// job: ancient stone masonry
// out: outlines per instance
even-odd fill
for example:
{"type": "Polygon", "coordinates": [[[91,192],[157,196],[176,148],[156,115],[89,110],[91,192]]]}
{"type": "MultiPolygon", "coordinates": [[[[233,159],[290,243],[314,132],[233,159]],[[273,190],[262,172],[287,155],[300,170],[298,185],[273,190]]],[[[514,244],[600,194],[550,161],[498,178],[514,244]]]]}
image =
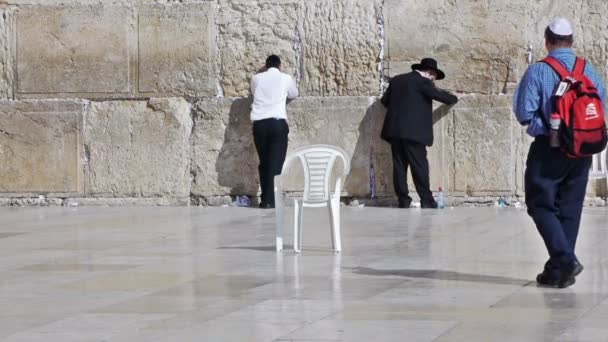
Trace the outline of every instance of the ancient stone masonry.
{"type": "MultiPolygon", "coordinates": [[[[542,32],[552,16],[568,16],[575,25],[575,49],[589,59],[603,76],[608,76],[608,3],[602,0],[530,1],[300,0],[0,0],[0,204],[52,205],[95,204],[124,205],[229,204],[235,195],[258,196],[257,161],[249,119],[249,82],[271,52],[281,55],[285,71],[297,80],[301,97],[288,105],[290,124],[290,151],[306,144],[322,143],[340,146],[350,154],[351,171],[345,182],[343,197],[369,198],[369,164],[374,162],[378,194],[389,204],[392,198],[392,167],[389,146],[378,138],[385,111],[378,99],[391,76],[410,70],[410,65],[429,55],[437,58],[448,77],[437,84],[459,94],[461,101],[453,107],[437,106],[434,116],[436,143],[429,150],[432,188],[444,187],[453,203],[490,203],[500,196],[515,201],[522,198],[525,159],[530,140],[511,114],[512,93],[527,67],[526,51],[531,46],[535,60],[544,56],[542,32]]],[[[605,181],[590,183],[588,195],[594,204],[606,204],[605,181]]],[[[297,192],[302,174],[294,167],[285,188],[297,192]]]]}

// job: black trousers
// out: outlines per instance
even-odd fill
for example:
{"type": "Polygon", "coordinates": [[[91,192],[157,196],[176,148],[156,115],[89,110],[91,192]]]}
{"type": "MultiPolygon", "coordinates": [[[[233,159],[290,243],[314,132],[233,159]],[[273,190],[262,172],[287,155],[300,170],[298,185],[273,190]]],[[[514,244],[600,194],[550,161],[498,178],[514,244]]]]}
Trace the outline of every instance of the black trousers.
{"type": "Polygon", "coordinates": [[[274,176],[280,174],[285,160],[288,144],[288,137],[289,129],[286,120],[272,118],[253,122],[253,135],[255,144],[259,159],[259,167],[258,167],[261,190],[261,199],[262,203],[275,205],[274,192],[274,176]]]}
{"type": "Polygon", "coordinates": [[[391,141],[391,145],[393,164],[393,182],[395,192],[399,199],[399,203],[410,203],[412,199],[410,198],[407,182],[407,169],[410,167],[416,189],[420,197],[423,204],[435,203],[430,189],[429,168],[426,146],[416,142],[404,139],[395,139],[391,141]]]}
{"type": "Polygon", "coordinates": [[[564,267],[570,267],[576,258],[575,249],[591,163],[591,158],[571,159],[567,158],[559,149],[551,148],[547,137],[537,137],[530,147],[525,174],[525,194],[528,213],[535,223],[538,231],[543,239],[549,254],[549,259],[545,265],[545,271],[549,273],[551,277],[559,277],[564,267]]]}

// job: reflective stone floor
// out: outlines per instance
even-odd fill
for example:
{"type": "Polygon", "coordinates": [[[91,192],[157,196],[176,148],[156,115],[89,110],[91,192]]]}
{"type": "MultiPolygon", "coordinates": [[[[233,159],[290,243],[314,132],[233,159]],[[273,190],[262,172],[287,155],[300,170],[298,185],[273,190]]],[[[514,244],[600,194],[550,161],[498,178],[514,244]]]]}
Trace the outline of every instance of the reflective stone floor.
{"type": "Polygon", "coordinates": [[[0,341],[118,341],[122,342],[145,341],[354,341],[608,341],[608,209],[586,209],[578,247],[578,256],[586,268],[572,288],[560,290],[539,288],[532,281],[547,257],[541,240],[523,209],[461,208],[432,211],[371,208],[343,208],[343,254],[335,256],[329,250],[330,238],[325,211],[312,209],[304,212],[304,252],[297,256],[288,250],[278,256],[274,251],[274,212],[255,209],[227,208],[0,208],[0,341]]]}

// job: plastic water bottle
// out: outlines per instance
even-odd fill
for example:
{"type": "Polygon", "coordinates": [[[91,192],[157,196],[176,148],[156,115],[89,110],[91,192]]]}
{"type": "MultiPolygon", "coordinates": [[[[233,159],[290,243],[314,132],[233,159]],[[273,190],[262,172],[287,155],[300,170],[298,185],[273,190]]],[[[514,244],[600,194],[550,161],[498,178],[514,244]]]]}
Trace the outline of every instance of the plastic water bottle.
{"type": "Polygon", "coordinates": [[[439,191],[437,200],[438,208],[442,209],[445,208],[445,199],[444,194],[442,188],[443,187],[439,187],[439,191]]]}
{"type": "Polygon", "coordinates": [[[559,115],[557,114],[552,114],[550,118],[550,146],[555,148],[560,146],[559,138],[558,135],[558,131],[561,123],[561,119],[559,115]]]}

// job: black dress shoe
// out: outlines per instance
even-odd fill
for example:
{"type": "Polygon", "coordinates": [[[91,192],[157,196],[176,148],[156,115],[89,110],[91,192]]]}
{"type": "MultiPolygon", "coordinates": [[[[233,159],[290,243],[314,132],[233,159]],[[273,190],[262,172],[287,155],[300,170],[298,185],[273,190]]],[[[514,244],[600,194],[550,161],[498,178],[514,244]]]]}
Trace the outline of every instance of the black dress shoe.
{"type": "Polygon", "coordinates": [[[263,203],[263,202],[259,204],[259,208],[262,209],[274,209],[276,205],[268,203],[263,203]]]}
{"type": "Polygon", "coordinates": [[[434,202],[421,203],[421,208],[426,209],[437,209],[438,207],[438,206],[437,202],[433,201],[434,202]]]}
{"type": "Polygon", "coordinates": [[[579,275],[584,270],[584,266],[577,260],[575,260],[574,265],[574,269],[573,274],[575,277],[579,275]]]}
{"type": "Polygon", "coordinates": [[[411,202],[412,202],[411,200],[407,201],[401,201],[400,199],[398,206],[400,208],[410,208],[411,206],[411,202]]]}
{"type": "Polygon", "coordinates": [[[550,276],[548,272],[544,271],[537,275],[536,281],[540,286],[556,288],[566,288],[572,285],[576,282],[575,276],[581,273],[584,267],[576,260],[569,265],[561,267],[559,278],[554,276],[550,276]]]}
{"type": "Polygon", "coordinates": [[[576,280],[575,280],[574,276],[567,277],[558,279],[550,277],[544,272],[537,275],[536,280],[539,286],[543,287],[558,288],[566,288],[574,284],[576,280]]]}
{"type": "Polygon", "coordinates": [[[575,282],[575,272],[580,269],[579,274],[583,270],[579,268],[576,266],[581,264],[575,261],[571,264],[565,267],[563,267],[562,266],[560,279],[558,284],[560,288],[565,288],[570,286],[574,284],[575,282]]]}

